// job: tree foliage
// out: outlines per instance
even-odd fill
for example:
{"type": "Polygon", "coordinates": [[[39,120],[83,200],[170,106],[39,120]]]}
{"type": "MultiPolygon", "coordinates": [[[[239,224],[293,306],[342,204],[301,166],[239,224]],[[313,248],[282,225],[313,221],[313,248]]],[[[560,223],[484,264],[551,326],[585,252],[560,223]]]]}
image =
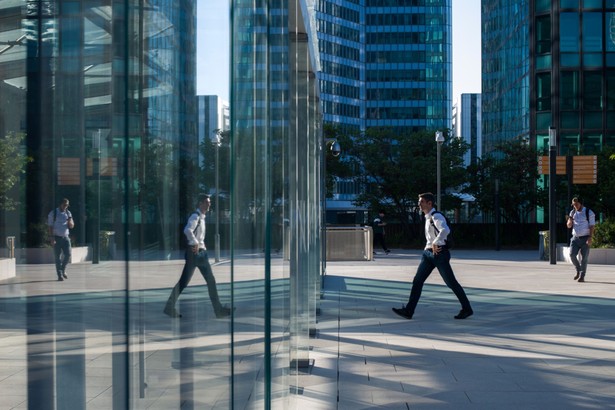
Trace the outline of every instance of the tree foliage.
{"type": "Polygon", "coordinates": [[[4,138],[0,138],[0,209],[6,211],[15,210],[19,203],[10,193],[13,188],[19,181],[21,175],[25,173],[25,165],[33,160],[24,154],[24,150],[22,149],[22,145],[25,135],[20,133],[8,133],[4,138]]]}
{"type": "MultiPolygon", "coordinates": [[[[357,206],[365,206],[374,211],[382,209],[394,219],[399,221],[407,234],[412,231],[410,225],[418,220],[418,214],[416,208],[418,194],[430,191],[435,193],[437,189],[437,145],[434,140],[435,132],[425,131],[409,134],[399,134],[390,128],[373,128],[367,130],[364,135],[346,136],[347,141],[341,142],[343,151],[345,168],[342,173],[335,174],[336,177],[349,178],[350,171],[354,172],[352,179],[358,182],[364,188],[354,201],[357,206]]],[[[460,206],[460,199],[447,192],[465,182],[465,168],[463,164],[463,155],[467,150],[467,144],[456,138],[448,139],[441,148],[442,209],[452,209],[460,206]]]]}
{"type": "Polygon", "coordinates": [[[548,193],[537,184],[539,176],[538,171],[538,152],[521,141],[508,141],[498,145],[495,151],[478,160],[477,164],[468,167],[469,180],[463,191],[474,196],[477,205],[483,212],[490,213],[494,212],[496,200],[496,180],[501,214],[505,222],[528,222],[531,213],[539,206],[546,206],[548,201],[548,193]]]}

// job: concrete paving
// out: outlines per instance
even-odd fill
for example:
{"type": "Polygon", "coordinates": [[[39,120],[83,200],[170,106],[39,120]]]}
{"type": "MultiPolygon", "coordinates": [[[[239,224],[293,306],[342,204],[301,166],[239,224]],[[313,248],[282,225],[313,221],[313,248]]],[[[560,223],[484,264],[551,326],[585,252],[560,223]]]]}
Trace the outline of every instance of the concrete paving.
{"type": "MultiPolygon", "coordinates": [[[[280,354],[273,366],[273,408],[342,409],[615,409],[615,267],[607,265],[590,265],[585,283],[574,282],[572,265],[560,262],[555,266],[538,259],[537,251],[453,251],[452,265],[476,312],[467,320],[453,320],[461,306],[435,270],[429,278],[412,321],[395,316],[391,309],[407,302],[413,276],[420,258],[420,251],[394,251],[389,255],[377,255],[372,262],[328,262],[316,332],[309,355],[314,364],[308,371],[284,375],[288,358],[280,354]]],[[[122,312],[129,303],[133,321],[138,315],[142,328],[131,328],[133,361],[146,360],[142,379],[136,366],[131,378],[131,408],[163,409],[188,408],[263,408],[262,314],[254,300],[263,290],[251,283],[250,270],[262,269],[260,256],[236,263],[235,320],[216,320],[208,303],[203,303],[203,279],[197,276],[180,299],[181,321],[161,315],[161,309],[183,266],[182,260],[131,263],[131,275],[128,283],[123,262],[71,265],[67,282],[57,282],[48,266],[18,265],[18,276],[0,283],[0,409],[27,409],[27,357],[43,347],[41,358],[55,359],[57,408],[72,409],[62,386],[77,386],[69,358],[81,357],[87,382],[81,386],[87,408],[106,409],[113,408],[114,382],[118,385],[112,365],[117,325],[122,332],[122,312]],[[26,334],[29,309],[43,308],[50,301],[53,331],[48,336],[26,334]],[[230,397],[230,343],[234,343],[235,396],[230,397]],[[125,286],[139,290],[125,300],[125,286]],[[142,386],[143,398],[137,394],[142,386]]],[[[229,263],[213,266],[223,301],[230,302],[229,263]]],[[[288,349],[288,340],[272,338],[272,353],[288,349]]],[[[285,277],[286,265],[274,265],[275,277],[285,277]]],[[[275,285],[272,293],[289,291],[282,285],[275,285]]]]}
{"type": "Polygon", "coordinates": [[[570,264],[538,261],[536,251],[460,251],[453,251],[452,266],[476,313],[465,321],[452,319],[461,307],[452,293],[435,270],[426,283],[413,320],[407,320],[395,315],[390,309],[407,303],[412,279],[420,257],[420,252],[393,252],[389,255],[378,255],[372,263],[328,262],[317,337],[313,339],[312,358],[316,361],[309,375],[302,376],[298,382],[304,384],[299,408],[323,409],[614,409],[615,403],[615,267],[607,265],[589,265],[585,283],[573,282],[574,270],[570,264]]]}

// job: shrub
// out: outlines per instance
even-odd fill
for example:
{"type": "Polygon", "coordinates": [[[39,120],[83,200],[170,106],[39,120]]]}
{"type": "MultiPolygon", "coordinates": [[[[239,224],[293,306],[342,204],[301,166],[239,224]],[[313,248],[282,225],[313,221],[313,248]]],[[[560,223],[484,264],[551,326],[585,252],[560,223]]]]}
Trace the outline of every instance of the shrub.
{"type": "Polygon", "coordinates": [[[592,246],[599,248],[615,248],[615,220],[606,220],[596,224],[593,235],[593,241],[592,246]]]}

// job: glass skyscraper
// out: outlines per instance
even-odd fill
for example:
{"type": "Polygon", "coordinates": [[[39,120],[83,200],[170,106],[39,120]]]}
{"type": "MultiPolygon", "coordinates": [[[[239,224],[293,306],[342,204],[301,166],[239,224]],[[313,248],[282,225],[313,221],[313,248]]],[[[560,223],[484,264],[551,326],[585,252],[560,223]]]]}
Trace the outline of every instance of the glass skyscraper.
{"type": "Polygon", "coordinates": [[[371,127],[389,127],[409,131],[451,128],[450,111],[452,99],[451,0],[345,0],[341,1],[319,0],[317,9],[318,33],[321,58],[321,70],[319,74],[324,122],[354,126],[362,130],[371,127]]]}
{"type": "Polygon", "coordinates": [[[531,131],[539,150],[548,151],[548,129],[553,126],[558,132],[558,155],[589,155],[598,153],[606,146],[615,146],[615,0],[562,0],[555,2],[532,0],[530,4],[530,13],[533,29],[530,44],[530,51],[533,56],[531,67],[531,131]]]}
{"type": "Polygon", "coordinates": [[[492,152],[497,144],[514,139],[529,140],[530,122],[529,92],[530,88],[529,71],[530,66],[529,37],[530,28],[529,9],[529,0],[482,0],[482,123],[483,153],[492,152]]]}
{"type": "Polygon", "coordinates": [[[604,146],[615,146],[615,2],[611,0],[513,0],[490,0],[482,2],[483,82],[483,135],[485,152],[490,152],[497,143],[516,138],[530,141],[541,151],[548,151],[548,129],[553,126],[558,132],[558,155],[585,155],[600,152],[604,146]]]}

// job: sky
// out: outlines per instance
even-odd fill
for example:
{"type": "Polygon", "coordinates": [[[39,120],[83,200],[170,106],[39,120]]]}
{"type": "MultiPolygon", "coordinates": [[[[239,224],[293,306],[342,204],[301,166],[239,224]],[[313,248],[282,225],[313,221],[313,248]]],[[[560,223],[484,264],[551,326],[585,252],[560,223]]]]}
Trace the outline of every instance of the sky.
{"type": "MultiPolygon", "coordinates": [[[[230,0],[197,0],[197,23],[198,27],[197,48],[197,95],[218,95],[224,100],[229,101],[229,6],[230,0]]],[[[481,0],[451,0],[453,16],[453,103],[458,101],[460,93],[481,93],[481,32],[480,9],[481,0]]]]}

